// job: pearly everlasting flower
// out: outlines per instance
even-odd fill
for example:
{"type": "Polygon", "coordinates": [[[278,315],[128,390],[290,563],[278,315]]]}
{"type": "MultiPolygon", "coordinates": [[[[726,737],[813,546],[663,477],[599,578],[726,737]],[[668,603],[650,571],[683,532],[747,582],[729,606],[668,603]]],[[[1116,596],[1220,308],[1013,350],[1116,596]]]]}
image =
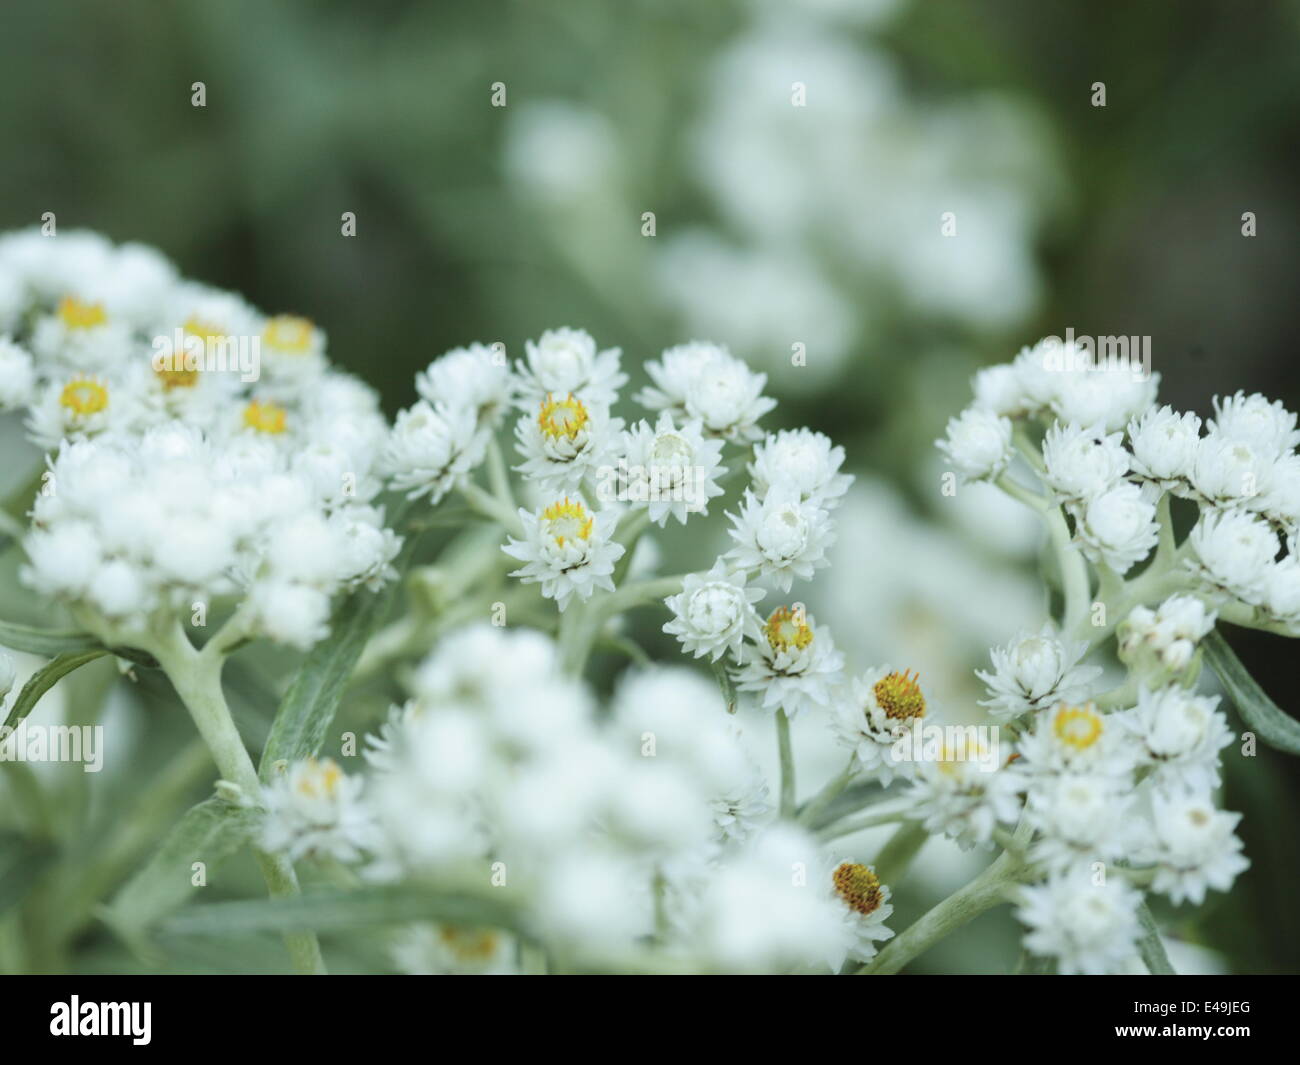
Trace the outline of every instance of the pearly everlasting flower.
{"type": "Polygon", "coordinates": [[[736,545],[725,555],[745,571],[756,570],[763,576],[771,576],[779,588],[788,592],[795,578],[810,580],[816,569],[828,565],[826,551],[834,542],[834,533],[829,513],[813,502],[801,502],[795,493],[783,487],[772,489],[762,501],[747,489],[738,514],[727,514],[733,524],[729,534],[736,545]]]}
{"type": "Polygon", "coordinates": [[[1263,582],[1263,605],[1272,617],[1286,624],[1293,625],[1300,624],[1300,558],[1290,555],[1280,561],[1272,564],[1263,582]]]}
{"type": "Polygon", "coordinates": [[[1199,441],[1191,475],[1192,484],[1205,499],[1218,506],[1253,505],[1269,493],[1275,458],[1245,440],[1231,437],[1219,431],[1213,430],[1199,441]]]}
{"type": "Polygon", "coordinates": [[[0,333],[0,412],[12,410],[27,406],[32,400],[36,385],[36,374],[32,358],[24,349],[0,333]]]}
{"type": "Polygon", "coordinates": [[[762,437],[757,421],[776,406],[776,401],[762,395],[767,375],[754,372],[722,346],[705,342],[694,341],[665,351],[660,360],[647,362],[646,369],[656,387],[644,389],[637,396],[638,401],[651,410],[666,410],[686,420],[698,420],[709,435],[735,441],[752,441],[762,437]]]}
{"type": "Polygon", "coordinates": [[[61,440],[90,437],[111,429],[130,429],[139,411],[138,396],[124,383],[79,374],[49,382],[40,390],[31,407],[26,426],[32,441],[45,450],[55,449],[61,440]]]}
{"type": "Polygon", "coordinates": [[[690,514],[708,514],[708,500],[724,494],[716,479],[726,471],[719,463],[722,447],[721,440],[705,438],[699,421],[694,420],[677,427],[671,412],[661,413],[654,427],[642,419],[623,434],[617,468],[608,471],[617,488],[606,485],[602,492],[613,491],[620,500],[647,507],[651,521],[663,527],[671,515],[684,525],[690,514]]]}
{"type": "Polygon", "coordinates": [[[626,549],[611,539],[617,518],[611,510],[590,512],[581,496],[575,495],[554,502],[534,512],[518,510],[525,531],[523,540],[510,539],[502,551],[526,565],[510,574],[520,577],[524,583],[540,583],[544,597],[554,599],[562,611],[573,596],[586,601],[597,588],[613,590],[614,565],[626,549]]]}
{"type": "Polygon", "coordinates": [[[573,395],[559,397],[548,394],[539,405],[536,413],[524,413],[516,424],[517,451],[526,460],[516,469],[534,482],[540,492],[551,495],[578,490],[585,480],[609,468],[616,450],[615,435],[622,427],[621,419],[611,419],[603,405],[585,403],[573,395]]]}
{"type": "Polygon", "coordinates": [[[53,313],[42,317],[35,323],[30,340],[31,353],[40,361],[60,366],[65,373],[78,372],[90,375],[102,374],[121,362],[131,346],[131,331],[129,325],[119,317],[110,314],[102,301],[81,299],[72,294],[64,294],[53,313]]]}
{"type": "Polygon", "coordinates": [[[1062,873],[1086,867],[1097,861],[1110,861],[1126,851],[1130,823],[1128,809],[1129,783],[1110,775],[1091,775],[1069,773],[1038,780],[1029,791],[1025,817],[1039,835],[1028,855],[1050,872],[1062,873]]]}
{"type": "Polygon", "coordinates": [[[1020,813],[1019,777],[998,766],[998,752],[986,746],[977,736],[963,733],[959,740],[945,738],[933,755],[927,749],[917,761],[916,777],[909,795],[914,801],[912,816],[922,820],[927,830],[953,838],[963,850],[988,844],[996,826],[1002,822],[1013,822],[1020,813]]]}
{"type": "Polygon", "coordinates": [[[1041,406],[1027,395],[1022,372],[1013,364],[1000,364],[980,369],[972,379],[973,405],[1003,417],[1016,418],[1036,410],[1041,406]]]}
{"type": "Polygon", "coordinates": [[[1263,595],[1264,583],[1281,548],[1277,536],[1265,522],[1247,512],[1234,510],[1204,512],[1188,538],[1191,554],[1184,564],[1209,587],[1251,603],[1258,603],[1263,595]]]}
{"type": "Polygon", "coordinates": [[[1067,774],[1081,774],[1127,780],[1134,766],[1135,759],[1130,747],[1130,735],[1118,718],[1101,713],[1093,703],[1074,705],[1063,703],[1033,718],[1032,728],[1019,739],[1014,771],[1032,781],[1067,774]]]}
{"type": "Polygon", "coordinates": [[[761,636],[755,640],[753,650],[747,650],[741,665],[733,671],[739,690],[760,694],[759,705],[764,710],[784,709],[791,718],[805,709],[825,710],[832,705],[832,692],[842,673],[844,657],[835,647],[828,630],[817,630],[812,617],[800,608],[782,607],[775,609],[764,624],[761,636]]]}
{"type": "MultiPolygon", "coordinates": [[[[1217,615],[1196,596],[1173,595],[1154,610],[1143,606],[1135,607],[1119,628],[1119,650],[1121,659],[1133,666],[1141,666],[1149,654],[1157,668],[1177,674],[1189,666],[1200,640],[1214,628],[1217,615]]],[[[1276,583],[1269,581],[1270,590],[1276,583]]]]}
{"type": "Polygon", "coordinates": [[[1151,553],[1159,540],[1159,525],[1155,518],[1155,505],[1147,499],[1143,489],[1135,483],[1123,482],[1091,498],[1084,507],[1077,528],[1084,555],[1094,562],[1104,564],[1121,576],[1151,553]]]}
{"type": "Polygon", "coordinates": [[[916,762],[897,757],[900,734],[919,725],[925,717],[926,701],[915,676],[907,672],[897,672],[884,665],[853,678],[834,703],[834,731],[839,742],[853,751],[856,768],[887,787],[896,777],[909,778],[916,773],[916,762]]]}
{"type": "Polygon", "coordinates": [[[285,579],[271,579],[258,582],[251,590],[249,598],[252,617],[257,628],[275,641],[303,649],[309,648],[328,634],[331,604],[329,595],[308,583],[285,579]]]}
{"type": "Polygon", "coordinates": [[[619,369],[621,351],[617,348],[598,351],[595,340],[585,331],[565,327],[546,331],[538,340],[525,342],[526,359],[517,363],[517,389],[519,401],[525,410],[533,408],[549,394],[557,396],[573,395],[586,403],[612,406],[617,398],[618,390],[628,379],[619,369]]]}
{"type": "Polygon", "coordinates": [[[827,436],[802,427],[795,430],[783,430],[768,436],[754,448],[753,459],[748,468],[752,481],[752,489],[761,500],[774,485],[797,492],[801,501],[814,501],[829,510],[838,505],[854,478],[838,472],[844,460],[844,449],[833,445],[827,436]]]}
{"type": "Polygon", "coordinates": [[[1012,457],[1012,425],[1008,419],[983,408],[971,407],[947,422],[945,439],[936,441],[936,445],[947,457],[966,480],[973,481],[995,478],[1005,470],[1012,457]]]}
{"type": "Polygon", "coordinates": [[[1134,472],[1168,487],[1190,478],[1198,449],[1201,420],[1194,412],[1178,413],[1167,405],[1158,408],[1152,407],[1129,423],[1128,432],[1132,453],[1131,465],[1134,472]]]}
{"type": "Polygon", "coordinates": [[[1024,941],[1026,948],[1036,955],[1055,959],[1059,973],[1065,975],[1099,975],[1114,972],[1135,953],[1140,930],[1137,911],[1142,896],[1120,876],[1110,876],[1098,885],[1086,873],[1072,872],[1051,877],[1043,884],[1021,888],[1017,916],[1028,928],[1024,941]]]}
{"type": "Polygon", "coordinates": [[[1246,396],[1241,390],[1229,397],[1214,397],[1215,418],[1210,421],[1210,429],[1226,438],[1247,443],[1267,461],[1280,459],[1300,444],[1300,432],[1297,428],[1297,415],[1288,411],[1280,401],[1271,402],[1259,393],[1246,396]]]}
{"type": "Polygon", "coordinates": [[[1251,501],[1251,507],[1280,525],[1289,533],[1294,534],[1300,527],[1300,455],[1290,454],[1281,458],[1274,464],[1270,473],[1268,490],[1258,498],[1251,501]]]}
{"type": "Polygon", "coordinates": [[[1159,375],[1150,373],[1143,369],[1120,366],[1106,367],[1095,365],[1059,373],[1051,404],[1053,411],[1062,422],[1096,426],[1106,432],[1121,430],[1131,419],[1150,407],[1154,403],[1158,389],[1159,375]]]}
{"type": "Polygon", "coordinates": [[[394,489],[407,492],[409,499],[427,495],[435,505],[481,462],[482,453],[476,443],[475,421],[472,410],[465,408],[434,407],[422,400],[398,414],[383,454],[383,465],[390,477],[394,489]]]}
{"type": "Polygon", "coordinates": [[[1043,444],[1043,458],[1046,469],[1043,478],[1059,499],[1069,502],[1086,502],[1116,486],[1128,470],[1129,456],[1123,446],[1123,434],[1118,432],[1107,434],[1101,426],[1082,427],[1074,423],[1053,425],[1046,433],[1043,444]]]}
{"type": "Polygon", "coordinates": [[[1218,785],[1220,751],[1233,740],[1223,713],[1216,709],[1218,697],[1197,695],[1175,684],[1153,691],[1141,688],[1136,706],[1119,716],[1118,721],[1130,735],[1139,766],[1147,768],[1156,787],[1165,791],[1206,791],[1218,785]]]}
{"type": "Polygon", "coordinates": [[[468,346],[452,349],[430,363],[428,367],[416,375],[415,386],[419,395],[431,405],[473,411],[476,428],[479,432],[492,432],[499,425],[509,405],[514,381],[503,353],[480,342],[468,346]]]}
{"type": "Polygon", "coordinates": [[[1006,720],[1062,702],[1079,702],[1086,697],[1091,683],[1101,672],[1100,667],[1079,665],[1089,648],[1086,643],[1065,642],[1056,632],[1050,622],[1036,634],[1021,632],[1008,645],[990,651],[993,671],[975,673],[988,686],[990,697],[979,704],[989,708],[995,718],[1006,720]]]}
{"type": "MultiPolygon", "coordinates": [[[[841,914],[848,931],[846,957],[861,964],[870,961],[878,951],[877,943],[892,938],[894,933],[883,924],[893,913],[890,888],[882,883],[873,867],[845,859],[835,864],[828,877],[833,901],[841,907],[841,914]]],[[[833,971],[838,971],[845,960],[838,952],[829,959],[833,971]]]]}
{"type": "Polygon", "coordinates": [[[1226,892],[1230,889],[1237,875],[1249,867],[1249,861],[1241,854],[1242,844],[1234,831],[1242,815],[1216,809],[1207,793],[1188,792],[1174,795],[1159,794],[1153,795],[1149,842],[1137,855],[1138,861],[1155,865],[1157,870],[1152,882],[1152,890],[1165,894],[1175,903],[1187,901],[1200,906],[1208,888],[1226,892]]]}
{"type": "Polygon", "coordinates": [[[398,970],[406,975],[510,975],[518,972],[517,957],[518,945],[514,937],[499,929],[464,927],[449,925],[419,924],[400,929],[390,953],[398,970]]]}
{"type": "Polygon", "coordinates": [[[698,658],[707,655],[715,662],[726,652],[738,657],[745,637],[758,638],[759,622],[753,606],[765,593],[760,589],[747,586],[745,571],[729,572],[723,560],[719,559],[707,574],[688,574],[684,579],[682,592],[664,599],[674,618],[663,626],[664,632],[677,637],[685,650],[698,658]]]}
{"type": "Polygon", "coordinates": [[[374,826],[361,794],[363,785],[360,777],[348,777],[332,759],[307,758],[292,765],[262,791],[267,813],[262,832],[262,847],[273,853],[283,853],[293,861],[303,857],[330,857],[343,862],[355,862],[372,843],[374,826]]]}

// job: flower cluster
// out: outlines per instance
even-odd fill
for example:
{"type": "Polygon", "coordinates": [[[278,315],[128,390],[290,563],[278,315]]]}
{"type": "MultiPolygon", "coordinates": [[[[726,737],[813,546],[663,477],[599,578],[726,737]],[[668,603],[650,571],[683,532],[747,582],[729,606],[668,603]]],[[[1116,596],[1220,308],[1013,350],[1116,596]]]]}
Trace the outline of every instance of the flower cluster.
{"type": "Polygon", "coordinates": [[[110,643],[132,643],[176,617],[203,620],[219,603],[239,607],[242,632],[308,648],[327,632],[332,599],[341,590],[390,580],[400,543],[375,500],[382,487],[377,464],[389,430],[372,389],[327,364],[323,332],[303,317],[263,315],[237,296],[182,279],[160,254],[137,245],[114,246],[96,235],[79,233],[50,237],[31,231],[0,238],[0,272],[19,294],[1,316],[0,408],[25,411],[26,435],[49,456],[31,514],[23,576],[31,588],[66,603],[81,624],[110,643]]]}

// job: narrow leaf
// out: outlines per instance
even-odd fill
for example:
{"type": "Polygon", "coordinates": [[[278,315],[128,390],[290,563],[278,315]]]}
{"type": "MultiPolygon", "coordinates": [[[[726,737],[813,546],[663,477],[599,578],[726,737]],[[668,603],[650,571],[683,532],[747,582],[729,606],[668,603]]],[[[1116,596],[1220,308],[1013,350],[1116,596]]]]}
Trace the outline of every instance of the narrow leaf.
{"type": "Polygon", "coordinates": [[[1139,954],[1151,975],[1176,975],[1176,971],[1170,962],[1166,952],[1156,924],[1147,904],[1144,900],[1138,906],[1138,916],[1142,931],[1138,941],[1139,954]]]}
{"type": "Polygon", "coordinates": [[[1300,754],[1300,722],[1283,711],[1273,702],[1254,679],[1217,629],[1209,634],[1203,642],[1206,657],[1247,726],[1269,745],[1291,754],[1300,754]]]}
{"type": "Polygon", "coordinates": [[[83,665],[108,653],[105,648],[94,648],[89,650],[64,652],[35,672],[26,683],[15,700],[4,723],[8,728],[16,728],[28,715],[42,696],[62,677],[83,665]]]}
{"type": "Polygon", "coordinates": [[[18,651],[49,657],[53,657],[65,652],[90,650],[101,646],[98,640],[89,634],[66,630],[44,629],[0,620],[0,645],[18,651]]]}
{"type": "Polygon", "coordinates": [[[725,661],[722,660],[712,663],[712,669],[724,699],[727,713],[735,714],[737,710],[737,697],[732,679],[726,668],[725,661]]]}
{"type": "Polygon", "coordinates": [[[243,847],[256,831],[260,816],[257,810],[236,806],[216,798],[210,798],[190,808],[168,834],[152,857],[119,891],[105,912],[105,921],[129,938],[135,937],[177,908],[197,890],[192,883],[194,862],[203,862],[209,875],[218,863],[243,847]]]}

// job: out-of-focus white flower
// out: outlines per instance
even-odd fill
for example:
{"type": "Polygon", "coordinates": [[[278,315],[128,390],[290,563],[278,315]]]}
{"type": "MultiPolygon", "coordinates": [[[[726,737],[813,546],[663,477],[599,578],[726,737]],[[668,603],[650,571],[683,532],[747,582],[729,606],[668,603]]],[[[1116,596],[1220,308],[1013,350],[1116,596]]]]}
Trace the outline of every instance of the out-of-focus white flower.
{"type": "Polygon", "coordinates": [[[535,903],[537,921],[546,934],[570,949],[598,958],[603,955],[614,957],[627,950],[636,937],[650,932],[653,927],[652,902],[648,886],[644,892],[629,891],[629,885],[644,881],[633,863],[620,855],[591,848],[582,848],[559,854],[542,870],[535,903]]]}
{"type": "Polygon", "coordinates": [[[510,975],[519,971],[516,963],[517,943],[513,937],[499,929],[485,928],[468,928],[451,925],[422,924],[405,927],[398,932],[391,951],[394,963],[401,972],[408,975],[510,975]]]}
{"type": "Polygon", "coordinates": [[[1055,959],[1062,975],[1100,975],[1113,972],[1135,953],[1140,928],[1137,913],[1141,895],[1120,876],[1111,876],[1099,884],[1082,872],[1050,877],[1045,883],[1020,889],[1021,902],[1016,915],[1029,928],[1023,943],[1034,954],[1055,959]]]}
{"type": "Polygon", "coordinates": [[[762,395],[767,380],[764,374],[754,372],[720,345],[697,341],[665,350],[659,361],[648,361],[644,367],[655,385],[638,392],[637,401],[651,410],[666,410],[686,420],[699,420],[706,432],[713,436],[736,441],[758,440],[762,434],[756,422],[776,406],[776,401],[762,395]]]}
{"type": "Polygon", "coordinates": [[[763,576],[771,576],[782,591],[788,591],[796,577],[803,580],[811,579],[816,569],[828,565],[826,550],[834,543],[835,533],[828,513],[813,501],[801,502],[796,492],[783,488],[772,488],[762,501],[747,489],[738,514],[727,514],[733,524],[729,532],[735,546],[725,555],[746,571],[755,570],[763,576]]]}
{"type": "Polygon", "coordinates": [[[54,313],[41,318],[35,323],[30,342],[31,351],[41,361],[62,366],[64,370],[89,374],[103,374],[121,363],[131,348],[131,331],[124,321],[108,313],[103,303],[98,301],[84,301],[72,295],[64,295],[54,313]]]}
{"type": "Polygon", "coordinates": [[[834,729],[839,742],[852,750],[857,768],[887,787],[895,777],[909,778],[915,774],[916,766],[912,760],[899,760],[894,756],[900,730],[910,729],[925,717],[926,701],[915,675],[882,666],[853,677],[835,702],[834,729]]]}
{"type": "Polygon", "coordinates": [[[595,340],[586,331],[565,327],[546,331],[537,341],[525,341],[526,360],[517,362],[517,387],[520,404],[526,410],[533,408],[548,395],[567,396],[571,394],[586,403],[613,406],[619,389],[628,379],[619,369],[621,352],[616,348],[598,351],[595,340]]]}
{"type": "Polygon", "coordinates": [[[1159,532],[1155,505],[1147,499],[1141,486],[1124,481],[1093,497],[1082,509],[1081,520],[1078,524],[1078,536],[1085,554],[1091,561],[1104,564],[1122,576],[1138,562],[1146,558],[1158,542],[1159,532]]]}
{"type": "Polygon", "coordinates": [[[1015,365],[1008,363],[983,368],[974,375],[971,383],[974,396],[973,405],[1004,417],[1015,418],[1035,410],[1040,406],[1027,395],[1022,374],[1015,365]]]}
{"type": "Polygon", "coordinates": [[[536,413],[523,413],[516,425],[517,450],[525,461],[515,468],[535,483],[538,491],[550,495],[579,490],[584,480],[610,468],[617,449],[616,435],[622,427],[622,419],[611,419],[603,405],[585,403],[572,394],[562,398],[549,394],[540,404],[536,413]]]}
{"type": "Polygon", "coordinates": [[[1156,793],[1152,799],[1151,836],[1148,844],[1135,856],[1137,861],[1158,866],[1151,888],[1167,896],[1175,903],[1187,901],[1200,906],[1209,887],[1222,892],[1230,889],[1237,875],[1251,865],[1242,853],[1242,842],[1234,833],[1242,815],[1216,809],[1207,793],[1188,792],[1171,795],[1156,793]]]}
{"type": "Polygon", "coordinates": [[[576,494],[556,501],[534,512],[518,510],[525,531],[523,540],[510,539],[502,551],[526,564],[510,575],[520,577],[524,583],[540,583],[545,597],[554,599],[560,610],[564,610],[573,595],[584,601],[598,588],[613,590],[614,565],[626,549],[611,539],[617,518],[611,510],[589,511],[584,500],[576,494]]]}
{"type": "Polygon", "coordinates": [[[828,629],[816,630],[813,618],[800,609],[781,606],[773,611],[763,627],[761,638],[754,641],[755,652],[747,652],[743,664],[733,671],[739,689],[759,695],[758,703],[763,710],[783,709],[791,718],[804,709],[826,709],[832,705],[832,693],[841,676],[844,657],[835,647],[828,629]]]}
{"type": "Polygon", "coordinates": [[[259,581],[251,590],[249,599],[255,624],[273,640],[306,650],[329,633],[330,597],[323,591],[309,584],[286,579],[259,581]]]}
{"type": "Polygon", "coordinates": [[[1259,602],[1263,594],[1264,584],[1280,548],[1277,536],[1265,522],[1247,512],[1234,509],[1222,511],[1204,511],[1189,536],[1191,555],[1185,562],[1186,566],[1211,588],[1251,603],[1259,602]]]}
{"type": "Polygon", "coordinates": [[[941,833],[955,840],[963,850],[988,843],[996,826],[1001,822],[1013,822],[1020,812],[1019,777],[1003,768],[989,768],[993,754],[977,736],[963,735],[960,746],[946,737],[934,757],[922,757],[916,761],[917,771],[910,795],[914,798],[913,816],[922,820],[928,831],[941,833]]]}
{"type": "Polygon", "coordinates": [[[1118,722],[1132,736],[1139,765],[1149,767],[1154,784],[1161,790],[1203,792],[1217,786],[1219,778],[1219,752],[1233,740],[1223,713],[1216,709],[1218,697],[1197,695],[1175,684],[1153,691],[1141,688],[1136,706],[1120,715],[1118,722]]]}
{"type": "Polygon", "coordinates": [[[1197,453],[1201,420],[1194,412],[1178,413],[1167,405],[1158,408],[1152,407],[1130,422],[1128,431],[1132,452],[1131,466],[1135,473],[1156,481],[1166,488],[1190,478],[1197,453]]]}
{"type": "Polygon", "coordinates": [[[383,464],[396,490],[405,491],[411,499],[427,495],[435,505],[468,474],[482,458],[481,450],[476,445],[475,421],[472,408],[434,407],[424,401],[419,401],[409,409],[399,412],[384,451],[383,464]]]}
{"type": "Polygon", "coordinates": [[[682,592],[665,598],[665,603],[675,616],[662,627],[664,632],[677,637],[685,650],[698,658],[707,655],[715,662],[727,651],[737,657],[746,636],[758,638],[759,624],[753,605],[765,595],[764,590],[748,586],[744,571],[729,572],[724,561],[719,559],[707,574],[688,574],[684,579],[682,592]]]}
{"type": "Polygon", "coordinates": [[[966,480],[972,481],[996,478],[1006,468],[1012,457],[1012,426],[1009,419],[981,407],[970,407],[947,422],[945,439],[936,441],[936,446],[944,453],[966,480]]]}
{"type": "Polygon", "coordinates": [[[1214,397],[1215,418],[1210,423],[1210,429],[1226,438],[1247,443],[1267,460],[1276,460],[1291,452],[1300,442],[1296,414],[1287,410],[1280,401],[1270,401],[1259,393],[1247,395],[1240,391],[1229,397],[1214,397]]]}
{"type": "Polygon", "coordinates": [[[1086,502],[1117,485],[1128,469],[1129,457],[1123,446],[1123,434],[1119,432],[1107,434],[1100,425],[1084,427],[1072,423],[1053,425],[1046,433],[1043,444],[1044,480],[1060,499],[1067,502],[1086,502]]]}
{"type": "Polygon", "coordinates": [[[36,376],[32,358],[24,349],[0,333],[0,411],[7,411],[26,406],[32,401],[36,383],[36,376]]]}
{"type": "Polygon", "coordinates": [[[373,844],[374,824],[362,798],[362,780],[358,777],[348,777],[332,759],[308,758],[295,763],[262,790],[267,813],[262,833],[262,847],[273,853],[283,853],[293,861],[305,856],[330,857],[343,862],[354,862],[373,844]]]}
{"type": "Polygon", "coordinates": [[[1062,422],[1094,426],[1105,432],[1120,430],[1133,418],[1150,407],[1155,400],[1158,388],[1159,374],[1149,374],[1120,365],[1113,367],[1076,368],[1058,373],[1051,405],[1053,411],[1062,422]]]}
{"type": "Polygon", "coordinates": [[[1031,860],[1042,863],[1048,871],[1061,873],[1085,867],[1096,861],[1108,861],[1125,853],[1130,824],[1128,810],[1129,784],[1113,776],[1070,773],[1038,779],[1028,793],[1025,817],[1040,835],[1030,850],[1031,860]]]}
{"type": "Polygon", "coordinates": [[[468,346],[452,349],[430,363],[415,379],[416,390],[429,404],[458,410],[467,409],[473,412],[477,431],[490,432],[496,429],[508,408],[514,383],[504,354],[484,344],[474,343],[468,346]]]}
{"type": "Polygon", "coordinates": [[[753,459],[748,468],[752,479],[752,489],[761,500],[774,485],[798,492],[801,501],[813,500],[828,510],[837,506],[853,480],[852,476],[838,472],[845,458],[843,447],[833,446],[829,437],[806,428],[783,430],[768,436],[754,448],[753,459]]]}
{"type": "Polygon", "coordinates": [[[663,411],[653,428],[643,419],[623,433],[619,465],[613,472],[617,481],[617,497],[636,506],[646,505],[652,522],[664,526],[671,515],[684,525],[690,514],[708,514],[708,500],[724,494],[716,479],[726,471],[719,463],[723,441],[704,438],[700,421],[691,420],[678,427],[671,412],[663,411]]]}
{"type": "Polygon", "coordinates": [[[1077,703],[1086,698],[1091,682],[1102,672],[1100,667],[1079,665],[1088,650],[1087,644],[1063,641],[1049,621],[1037,634],[1021,632],[1005,646],[991,650],[992,672],[976,672],[976,676],[988,686],[990,698],[981,702],[995,718],[1007,720],[1062,702],[1077,703]]]}
{"type": "Polygon", "coordinates": [[[1272,616],[1285,623],[1294,625],[1300,622],[1300,559],[1292,554],[1271,566],[1263,584],[1263,604],[1272,616]]]}
{"type": "Polygon", "coordinates": [[[1247,440],[1232,437],[1222,432],[1213,430],[1199,441],[1191,475],[1192,484],[1204,498],[1217,506],[1252,505],[1269,493],[1275,457],[1268,453],[1260,451],[1247,440]]]}

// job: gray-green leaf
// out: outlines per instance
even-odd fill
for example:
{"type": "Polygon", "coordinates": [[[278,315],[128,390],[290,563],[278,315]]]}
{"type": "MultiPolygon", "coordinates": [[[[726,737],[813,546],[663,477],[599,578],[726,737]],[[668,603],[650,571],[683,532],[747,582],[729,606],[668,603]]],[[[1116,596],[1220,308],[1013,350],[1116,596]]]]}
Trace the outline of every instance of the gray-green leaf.
{"type": "Polygon", "coordinates": [[[96,647],[88,650],[70,651],[60,654],[34,673],[24,686],[15,700],[5,721],[7,727],[16,728],[28,715],[42,696],[62,677],[83,665],[108,653],[103,647],[96,647]]]}
{"type": "Polygon", "coordinates": [[[1245,724],[1269,745],[1291,754],[1300,754],[1300,722],[1283,711],[1273,702],[1249,673],[1216,628],[1202,642],[1206,657],[1220,679],[1229,697],[1237,708],[1245,724]]]}

